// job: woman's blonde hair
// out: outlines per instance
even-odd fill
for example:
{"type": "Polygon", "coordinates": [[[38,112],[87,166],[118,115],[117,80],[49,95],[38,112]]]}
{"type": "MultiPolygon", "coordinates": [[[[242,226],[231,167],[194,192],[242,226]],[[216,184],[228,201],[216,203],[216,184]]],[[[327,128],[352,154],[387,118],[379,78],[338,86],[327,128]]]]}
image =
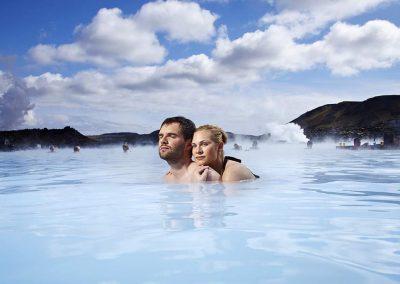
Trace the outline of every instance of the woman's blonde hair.
{"type": "Polygon", "coordinates": [[[223,144],[226,144],[228,139],[227,135],[224,130],[223,130],[219,127],[214,125],[210,125],[206,124],[208,125],[203,125],[197,128],[195,132],[206,130],[211,132],[211,138],[214,142],[219,143],[223,142],[223,144]]]}

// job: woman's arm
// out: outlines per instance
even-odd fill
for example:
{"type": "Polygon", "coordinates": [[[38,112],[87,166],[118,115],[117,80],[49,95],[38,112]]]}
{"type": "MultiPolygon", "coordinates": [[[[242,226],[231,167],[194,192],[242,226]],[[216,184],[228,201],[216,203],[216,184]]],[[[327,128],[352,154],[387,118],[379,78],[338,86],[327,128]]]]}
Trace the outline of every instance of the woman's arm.
{"type": "Polygon", "coordinates": [[[221,181],[221,175],[213,169],[214,168],[209,167],[207,177],[207,181],[215,181],[213,182],[221,181]]]}
{"type": "Polygon", "coordinates": [[[215,171],[215,170],[208,166],[197,166],[193,169],[192,174],[191,182],[205,182],[210,181],[212,182],[221,181],[221,175],[215,171]]]}

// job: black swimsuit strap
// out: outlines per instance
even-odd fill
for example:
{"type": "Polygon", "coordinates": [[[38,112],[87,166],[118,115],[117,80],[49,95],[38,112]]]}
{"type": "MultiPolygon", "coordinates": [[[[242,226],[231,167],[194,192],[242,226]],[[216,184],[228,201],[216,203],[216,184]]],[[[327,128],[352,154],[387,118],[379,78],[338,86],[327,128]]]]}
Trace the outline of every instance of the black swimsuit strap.
{"type": "Polygon", "coordinates": [[[241,160],[237,158],[229,156],[225,156],[224,158],[223,165],[223,170],[224,170],[229,159],[230,160],[234,161],[240,163],[241,163],[241,160]]]}
{"type": "Polygon", "coordinates": [[[234,157],[229,156],[225,156],[224,158],[222,170],[221,176],[225,170],[226,165],[229,159],[230,160],[234,161],[240,163],[241,163],[241,160],[234,157]]]}
{"type": "MultiPolygon", "coordinates": [[[[228,161],[229,160],[234,161],[240,163],[241,163],[241,160],[237,158],[229,156],[225,156],[224,158],[222,170],[222,174],[224,172],[226,165],[228,161]]],[[[256,178],[260,178],[259,176],[253,173],[252,173],[255,177],[256,178]]]]}

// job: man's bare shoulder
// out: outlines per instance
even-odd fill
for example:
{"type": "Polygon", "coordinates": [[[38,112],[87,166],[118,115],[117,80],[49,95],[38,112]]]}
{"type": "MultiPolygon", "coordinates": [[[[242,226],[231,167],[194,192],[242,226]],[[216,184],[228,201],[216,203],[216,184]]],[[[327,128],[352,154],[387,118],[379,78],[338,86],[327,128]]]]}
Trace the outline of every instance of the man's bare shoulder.
{"type": "Polygon", "coordinates": [[[238,162],[229,160],[226,165],[224,172],[222,176],[222,181],[225,182],[233,182],[245,180],[250,180],[255,179],[255,177],[251,171],[244,165],[238,162]]]}
{"type": "Polygon", "coordinates": [[[191,162],[188,167],[188,172],[193,173],[195,170],[199,168],[199,167],[195,162],[191,162]]]}
{"type": "Polygon", "coordinates": [[[170,183],[186,183],[191,182],[193,174],[195,171],[197,167],[197,166],[194,162],[190,162],[192,163],[188,165],[185,172],[184,173],[177,176],[170,171],[167,172],[164,176],[164,181],[170,183]]]}
{"type": "Polygon", "coordinates": [[[164,181],[166,182],[173,183],[171,182],[176,182],[176,179],[174,175],[169,171],[164,175],[164,181]]]}

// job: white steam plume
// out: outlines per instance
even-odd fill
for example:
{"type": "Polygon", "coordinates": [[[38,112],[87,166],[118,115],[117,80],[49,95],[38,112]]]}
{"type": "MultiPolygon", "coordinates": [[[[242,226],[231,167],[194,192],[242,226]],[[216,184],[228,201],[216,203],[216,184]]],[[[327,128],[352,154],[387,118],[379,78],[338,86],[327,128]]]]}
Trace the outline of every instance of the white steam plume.
{"type": "Polygon", "coordinates": [[[291,123],[285,124],[272,123],[268,123],[266,126],[267,132],[271,134],[271,137],[272,141],[285,141],[289,143],[304,143],[308,141],[307,137],[305,136],[303,131],[300,127],[299,125],[291,123]]]}

